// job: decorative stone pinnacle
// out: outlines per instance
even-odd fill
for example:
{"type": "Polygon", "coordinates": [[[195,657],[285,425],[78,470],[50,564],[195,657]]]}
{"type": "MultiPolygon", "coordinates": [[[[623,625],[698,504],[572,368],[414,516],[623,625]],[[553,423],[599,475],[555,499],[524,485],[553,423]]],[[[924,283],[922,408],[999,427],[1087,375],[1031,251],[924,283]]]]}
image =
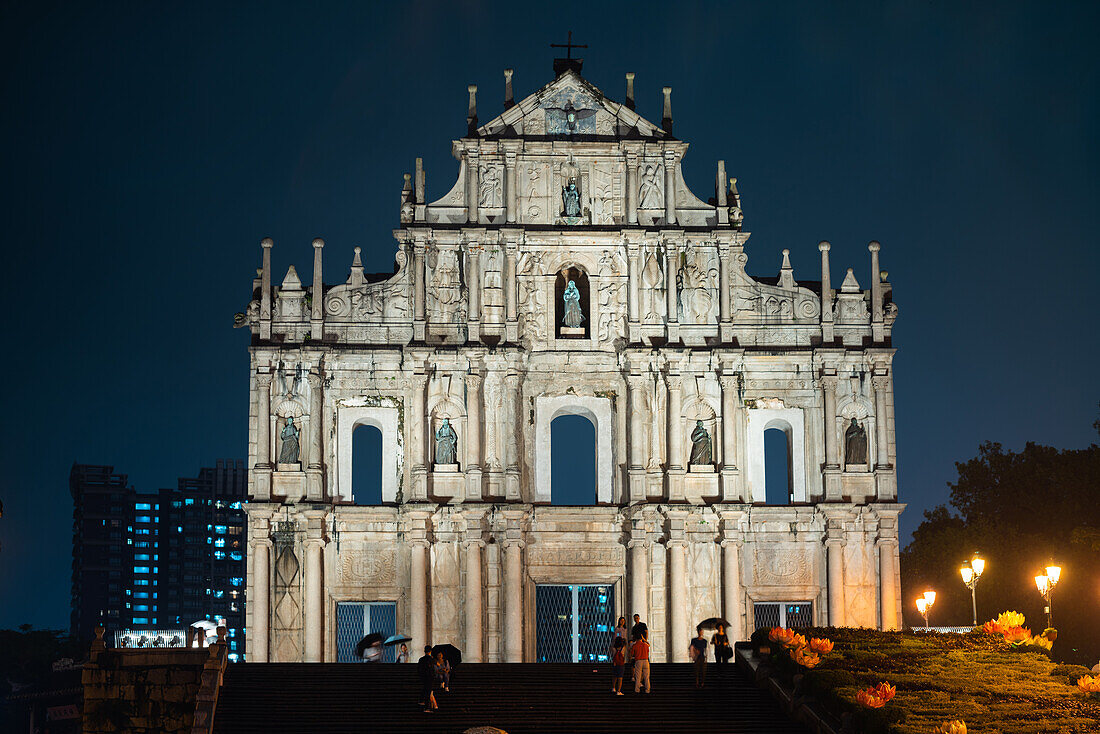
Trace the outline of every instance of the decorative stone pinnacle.
{"type": "Polygon", "coordinates": [[[353,249],[354,254],[352,267],[362,267],[361,256],[361,248],[357,246],[353,249]]]}
{"type": "Polygon", "coordinates": [[[818,249],[823,252],[828,252],[831,248],[830,242],[822,240],[819,244],[818,249]]]}
{"type": "Polygon", "coordinates": [[[273,247],[273,239],[269,237],[266,237],[261,240],[261,247],[269,249],[273,247]]]}
{"type": "Polygon", "coordinates": [[[505,99],[504,103],[506,108],[514,106],[514,101],[512,81],[514,70],[512,69],[504,69],[505,87],[505,99]]]}
{"type": "Polygon", "coordinates": [[[625,74],[626,82],[626,96],[625,103],[628,108],[633,109],[635,108],[634,82],[635,76],[635,72],[628,72],[625,74]]]}
{"type": "Polygon", "coordinates": [[[878,252],[881,248],[881,244],[877,241],[871,241],[868,246],[869,251],[874,252],[878,252]]]}
{"type": "Polygon", "coordinates": [[[314,238],[312,242],[312,246],[316,249],[320,249],[324,247],[325,243],[322,238],[314,238]]]}
{"type": "Polygon", "coordinates": [[[672,120],[671,99],[672,87],[666,86],[662,88],[663,100],[663,104],[662,127],[666,132],[671,133],[672,127],[672,120]]]}
{"type": "Polygon", "coordinates": [[[468,107],[468,116],[473,117],[477,117],[476,96],[478,88],[477,85],[470,84],[472,85],[468,85],[469,100],[468,107]]]}
{"type": "Polygon", "coordinates": [[[412,187],[411,182],[412,178],[411,174],[407,172],[403,174],[404,183],[403,184],[403,191],[410,191],[412,187]]]}

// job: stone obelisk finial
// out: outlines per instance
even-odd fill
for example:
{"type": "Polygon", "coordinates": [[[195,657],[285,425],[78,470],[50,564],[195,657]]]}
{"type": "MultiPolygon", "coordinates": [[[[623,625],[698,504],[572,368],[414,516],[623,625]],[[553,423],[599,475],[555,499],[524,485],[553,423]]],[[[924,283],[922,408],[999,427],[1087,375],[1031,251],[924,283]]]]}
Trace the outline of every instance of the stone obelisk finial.
{"type": "Polygon", "coordinates": [[[672,134],[672,122],[673,124],[671,105],[671,98],[672,88],[668,86],[662,87],[663,102],[662,127],[666,133],[672,134]]]}
{"type": "Polygon", "coordinates": [[[635,72],[628,72],[625,74],[626,82],[626,92],[625,105],[631,110],[635,109],[635,99],[634,86],[635,72]]]}
{"type": "Polygon", "coordinates": [[[478,118],[477,115],[477,103],[476,99],[477,89],[477,85],[470,84],[468,88],[469,97],[467,121],[468,125],[468,131],[471,136],[476,134],[478,118]]]}
{"type": "Polygon", "coordinates": [[[505,94],[504,107],[507,109],[515,105],[513,91],[513,82],[512,82],[514,70],[512,69],[504,69],[505,87],[505,94]]]}

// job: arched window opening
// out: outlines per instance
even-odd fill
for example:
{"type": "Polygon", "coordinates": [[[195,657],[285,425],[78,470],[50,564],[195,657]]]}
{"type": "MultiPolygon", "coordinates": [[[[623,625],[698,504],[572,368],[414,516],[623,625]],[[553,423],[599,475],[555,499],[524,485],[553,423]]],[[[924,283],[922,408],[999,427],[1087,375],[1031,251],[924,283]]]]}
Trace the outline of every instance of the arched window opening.
{"type": "Polygon", "coordinates": [[[352,437],[352,488],[353,500],[356,505],[382,505],[382,433],[377,427],[370,425],[360,425],[355,427],[352,437]]]}
{"type": "Polygon", "coordinates": [[[790,505],[793,492],[793,483],[791,453],[791,443],[786,432],[779,428],[769,428],[764,431],[764,452],[765,502],[769,505],[790,505]]]}
{"type": "Polygon", "coordinates": [[[589,338],[591,318],[589,291],[589,281],[585,272],[575,265],[560,270],[555,283],[555,334],[558,339],[579,338],[589,338]],[[575,291],[571,290],[569,300],[579,311],[579,324],[577,314],[571,309],[567,311],[566,291],[572,281],[575,291]]]}
{"type": "Polygon", "coordinates": [[[596,454],[596,436],[594,424],[585,417],[577,415],[563,415],[551,421],[551,505],[591,506],[597,503],[596,454]]]}

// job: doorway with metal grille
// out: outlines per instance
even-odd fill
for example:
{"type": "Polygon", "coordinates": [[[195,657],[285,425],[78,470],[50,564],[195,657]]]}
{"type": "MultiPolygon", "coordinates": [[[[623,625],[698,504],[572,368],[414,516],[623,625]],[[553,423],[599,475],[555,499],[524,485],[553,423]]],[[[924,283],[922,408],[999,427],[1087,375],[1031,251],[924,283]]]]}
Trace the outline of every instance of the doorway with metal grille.
{"type": "Polygon", "coordinates": [[[548,584],[536,586],[536,661],[541,662],[606,662],[609,658],[609,651],[615,620],[614,585],[580,585],[548,584]]]}
{"type": "MultiPolygon", "coordinates": [[[[339,602],[337,606],[336,624],[337,628],[337,662],[344,663],[362,662],[355,649],[358,642],[366,635],[372,633],[382,634],[383,639],[396,634],[396,602],[339,602]]],[[[394,662],[396,655],[394,646],[384,648],[382,662],[394,662]]]]}
{"type": "Polygon", "coordinates": [[[760,602],[754,604],[754,629],[778,627],[807,627],[813,624],[812,602],[760,602]]]}

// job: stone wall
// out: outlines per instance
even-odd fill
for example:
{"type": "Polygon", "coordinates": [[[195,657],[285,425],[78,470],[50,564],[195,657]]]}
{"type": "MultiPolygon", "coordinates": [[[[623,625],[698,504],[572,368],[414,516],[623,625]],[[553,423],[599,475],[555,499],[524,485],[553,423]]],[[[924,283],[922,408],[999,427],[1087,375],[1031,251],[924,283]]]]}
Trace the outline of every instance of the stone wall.
{"type": "Polygon", "coordinates": [[[204,689],[204,670],[207,674],[205,688],[214,688],[214,697],[225,665],[224,645],[215,645],[210,648],[132,649],[96,650],[94,642],[90,661],[85,665],[82,675],[84,693],[83,734],[112,734],[121,733],[143,734],[205,731],[202,725],[211,720],[206,705],[196,727],[196,702],[203,698],[209,699],[211,692],[204,689]]]}

